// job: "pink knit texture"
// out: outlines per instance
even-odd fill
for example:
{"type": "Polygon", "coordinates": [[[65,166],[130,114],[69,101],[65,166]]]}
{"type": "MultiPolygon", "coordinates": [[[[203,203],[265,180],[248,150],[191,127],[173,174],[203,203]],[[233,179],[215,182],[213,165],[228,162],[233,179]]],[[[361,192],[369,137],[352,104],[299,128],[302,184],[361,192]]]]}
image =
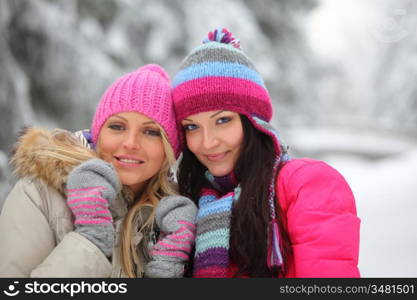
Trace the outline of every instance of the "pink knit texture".
{"type": "Polygon", "coordinates": [[[268,122],[272,116],[272,107],[268,91],[261,86],[248,80],[230,77],[204,77],[197,79],[191,80],[177,86],[173,91],[173,98],[175,105],[176,117],[178,122],[190,115],[217,109],[233,111],[247,115],[256,115],[261,117],[268,122]]]}
{"type": "Polygon", "coordinates": [[[180,151],[177,128],[176,126],[174,110],[171,94],[170,80],[168,75],[164,69],[158,65],[150,64],[142,67],[117,79],[104,93],[97,107],[91,127],[93,142],[96,143],[101,129],[103,125],[110,116],[123,112],[137,112],[147,116],[162,126],[174,151],[176,158],[178,158],[180,151]]]}

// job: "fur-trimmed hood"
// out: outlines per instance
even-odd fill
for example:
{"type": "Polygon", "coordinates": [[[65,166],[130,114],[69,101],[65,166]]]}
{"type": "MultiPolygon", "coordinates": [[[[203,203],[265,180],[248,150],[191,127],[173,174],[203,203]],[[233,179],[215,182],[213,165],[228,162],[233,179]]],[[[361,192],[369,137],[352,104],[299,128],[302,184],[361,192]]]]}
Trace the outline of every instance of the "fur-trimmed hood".
{"type": "Polygon", "coordinates": [[[48,130],[40,128],[26,128],[21,133],[14,147],[11,160],[12,169],[14,174],[19,177],[27,177],[40,179],[62,193],[64,193],[65,185],[68,175],[74,167],[87,160],[96,157],[96,153],[88,147],[88,143],[82,134],[77,134],[61,129],[48,130]]]}

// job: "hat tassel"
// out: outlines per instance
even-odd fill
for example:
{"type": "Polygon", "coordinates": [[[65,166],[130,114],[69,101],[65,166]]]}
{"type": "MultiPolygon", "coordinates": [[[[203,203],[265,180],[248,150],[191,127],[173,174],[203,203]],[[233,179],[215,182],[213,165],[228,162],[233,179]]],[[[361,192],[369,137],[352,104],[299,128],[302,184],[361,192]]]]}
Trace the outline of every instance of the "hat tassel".
{"type": "Polygon", "coordinates": [[[271,220],[269,227],[270,238],[269,242],[268,253],[268,258],[267,263],[269,268],[278,267],[282,267],[283,265],[283,260],[280,248],[280,243],[279,230],[277,222],[275,218],[271,220]]]}

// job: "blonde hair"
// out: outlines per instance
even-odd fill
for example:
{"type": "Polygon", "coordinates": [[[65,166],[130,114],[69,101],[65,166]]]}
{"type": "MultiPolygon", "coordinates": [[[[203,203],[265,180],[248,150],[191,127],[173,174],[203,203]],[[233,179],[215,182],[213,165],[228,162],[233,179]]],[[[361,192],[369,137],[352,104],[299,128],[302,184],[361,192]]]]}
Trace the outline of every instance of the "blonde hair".
{"type": "Polygon", "coordinates": [[[139,232],[152,230],[154,224],[156,207],[162,197],[169,195],[177,194],[173,184],[169,180],[168,174],[171,166],[175,163],[175,158],[173,148],[169,143],[164,130],[159,124],[155,123],[160,130],[164,149],[166,157],[159,172],[152,177],[148,182],[140,198],[134,201],[123,220],[121,234],[121,244],[120,259],[123,272],[129,277],[132,278],[136,277],[134,261],[141,263],[137,253],[136,245],[132,241],[132,232],[138,229],[133,227],[136,225],[136,219],[140,213],[141,209],[147,206],[152,208],[152,211],[149,217],[140,225],[139,232]]]}

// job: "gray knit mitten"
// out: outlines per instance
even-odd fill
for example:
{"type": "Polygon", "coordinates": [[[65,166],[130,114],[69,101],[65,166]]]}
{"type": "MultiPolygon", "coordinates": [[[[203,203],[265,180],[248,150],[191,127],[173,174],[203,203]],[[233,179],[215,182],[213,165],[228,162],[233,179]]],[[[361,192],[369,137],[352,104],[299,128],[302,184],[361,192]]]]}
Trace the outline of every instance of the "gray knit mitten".
{"type": "Polygon", "coordinates": [[[196,205],[189,199],[185,197],[176,195],[174,196],[168,196],[161,199],[157,207],[156,214],[156,221],[161,233],[158,241],[153,247],[151,253],[152,259],[145,267],[145,276],[153,278],[175,278],[183,276],[185,263],[188,262],[191,251],[195,242],[195,222],[197,211],[196,205]]]}
{"type": "Polygon", "coordinates": [[[74,168],[69,175],[67,182],[67,202],[75,217],[74,226],[75,224],[75,231],[82,235],[96,245],[108,257],[112,256],[114,241],[114,234],[113,219],[109,209],[109,203],[115,200],[117,195],[121,188],[118,176],[112,164],[106,162],[100,159],[93,158],[87,161],[74,168]]]}

